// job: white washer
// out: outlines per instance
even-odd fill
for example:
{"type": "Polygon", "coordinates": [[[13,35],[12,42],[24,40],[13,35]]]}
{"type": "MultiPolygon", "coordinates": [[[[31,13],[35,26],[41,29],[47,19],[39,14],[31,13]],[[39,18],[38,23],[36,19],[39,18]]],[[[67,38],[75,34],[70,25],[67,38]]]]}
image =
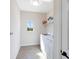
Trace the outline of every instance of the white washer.
{"type": "Polygon", "coordinates": [[[53,59],[53,36],[48,34],[46,35],[41,34],[40,37],[40,47],[43,54],[47,56],[47,59],[53,59]]]}

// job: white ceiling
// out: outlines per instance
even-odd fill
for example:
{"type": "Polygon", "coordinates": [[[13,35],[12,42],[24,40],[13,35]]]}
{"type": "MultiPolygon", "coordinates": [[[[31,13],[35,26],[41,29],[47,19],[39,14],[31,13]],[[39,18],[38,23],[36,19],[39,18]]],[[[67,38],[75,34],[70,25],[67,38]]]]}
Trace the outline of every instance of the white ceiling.
{"type": "Polygon", "coordinates": [[[31,2],[31,0],[17,0],[17,3],[19,7],[22,11],[26,11],[37,12],[48,13],[53,7],[53,0],[50,2],[45,2],[45,0],[41,3],[40,4],[39,6],[34,6],[31,2]]]}

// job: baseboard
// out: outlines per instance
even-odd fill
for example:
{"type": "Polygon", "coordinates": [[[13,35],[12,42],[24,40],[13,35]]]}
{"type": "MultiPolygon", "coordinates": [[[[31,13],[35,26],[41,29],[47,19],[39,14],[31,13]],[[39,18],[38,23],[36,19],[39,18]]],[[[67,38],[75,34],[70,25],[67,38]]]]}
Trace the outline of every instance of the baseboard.
{"type": "Polygon", "coordinates": [[[27,46],[36,45],[40,45],[40,43],[31,43],[29,44],[21,44],[21,46],[27,46]]]}

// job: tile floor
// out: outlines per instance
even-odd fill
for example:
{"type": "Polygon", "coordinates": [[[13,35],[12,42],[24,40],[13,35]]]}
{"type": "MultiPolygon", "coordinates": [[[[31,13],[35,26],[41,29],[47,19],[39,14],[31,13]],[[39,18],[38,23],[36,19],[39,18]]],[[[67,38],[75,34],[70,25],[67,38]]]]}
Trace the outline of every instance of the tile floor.
{"type": "Polygon", "coordinates": [[[40,46],[26,46],[28,47],[25,46],[21,47],[21,48],[16,59],[46,59],[46,56],[43,55],[40,49],[40,46]]]}

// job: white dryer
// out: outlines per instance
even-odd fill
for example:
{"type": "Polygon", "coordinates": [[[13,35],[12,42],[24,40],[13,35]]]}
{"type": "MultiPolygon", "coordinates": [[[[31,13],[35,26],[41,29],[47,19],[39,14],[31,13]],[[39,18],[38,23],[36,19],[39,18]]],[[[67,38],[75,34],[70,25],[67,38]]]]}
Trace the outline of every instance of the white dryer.
{"type": "Polygon", "coordinates": [[[47,56],[47,59],[53,59],[53,35],[49,34],[41,34],[40,37],[40,47],[43,54],[47,56]]]}

